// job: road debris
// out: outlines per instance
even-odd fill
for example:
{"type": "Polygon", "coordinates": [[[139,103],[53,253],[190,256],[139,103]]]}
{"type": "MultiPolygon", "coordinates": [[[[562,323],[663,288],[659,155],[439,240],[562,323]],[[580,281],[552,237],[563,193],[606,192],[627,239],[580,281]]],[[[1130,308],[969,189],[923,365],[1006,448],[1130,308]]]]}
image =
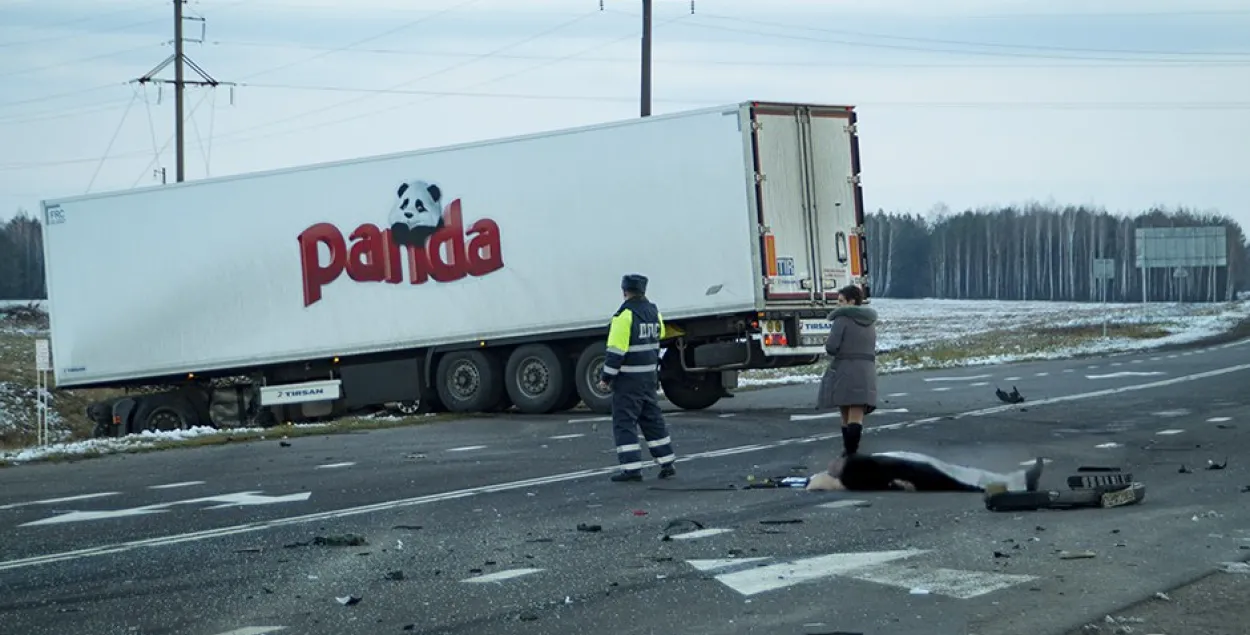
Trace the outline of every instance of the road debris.
{"type": "Polygon", "coordinates": [[[1059,552],[1059,558],[1064,560],[1081,559],[1088,559],[1095,558],[1097,554],[1093,551],[1089,550],[1079,551],[1068,551],[1064,550],[1059,552]]]}
{"type": "Polygon", "coordinates": [[[1193,473],[1193,471],[1183,464],[1182,464],[1178,470],[1178,473],[1183,474],[1188,474],[1193,473]]]}
{"type": "Polygon", "coordinates": [[[671,541],[673,536],[692,531],[702,530],[706,527],[697,520],[680,518],[669,522],[664,529],[661,537],[661,541],[671,541]]]}
{"type": "Polygon", "coordinates": [[[1222,470],[1226,468],[1228,464],[1228,457],[1226,457],[1223,463],[1217,463],[1213,460],[1208,459],[1207,470],[1222,470]]]}
{"type": "Polygon", "coordinates": [[[1226,573],[1241,574],[1250,574],[1250,563],[1240,562],[1225,562],[1221,564],[1221,570],[1226,573]]]}
{"type": "Polygon", "coordinates": [[[1005,403],[1014,404],[1022,403],[1026,400],[1020,393],[1014,384],[1010,393],[1004,391],[1000,388],[996,386],[995,393],[999,400],[1005,403]]]}
{"type": "Polygon", "coordinates": [[[765,525],[797,524],[805,522],[801,519],[767,519],[765,520],[760,520],[759,523],[765,525]]]}
{"type": "Polygon", "coordinates": [[[287,441],[280,441],[279,443],[280,447],[292,447],[291,443],[287,441]]]}
{"type": "Polygon", "coordinates": [[[385,576],[385,579],[397,581],[405,578],[404,574],[402,570],[389,571],[385,576]]]}
{"type": "Polygon", "coordinates": [[[336,600],[341,604],[347,606],[351,606],[357,604],[361,602],[362,598],[360,597],[350,595],[343,597],[336,597],[336,600]]]}
{"type": "MultiPolygon", "coordinates": [[[[576,526],[578,531],[587,532],[598,532],[602,531],[601,525],[593,524],[580,523],[576,526]]],[[[546,541],[550,541],[548,538],[546,541]]]]}
{"type": "Polygon", "coordinates": [[[368,544],[367,540],[362,536],[351,534],[345,534],[325,537],[316,535],[312,541],[301,542],[297,542],[284,545],[284,548],[292,548],[308,546],[323,546],[334,547],[357,546],[364,546],[368,544]]]}
{"type": "Polygon", "coordinates": [[[1156,599],[1163,601],[1171,601],[1171,598],[1166,593],[1160,592],[1156,592],[1153,597],[1156,599]]]}
{"type": "Polygon", "coordinates": [[[421,530],[424,526],[416,525],[404,525],[396,525],[391,528],[394,530],[421,530]]]}

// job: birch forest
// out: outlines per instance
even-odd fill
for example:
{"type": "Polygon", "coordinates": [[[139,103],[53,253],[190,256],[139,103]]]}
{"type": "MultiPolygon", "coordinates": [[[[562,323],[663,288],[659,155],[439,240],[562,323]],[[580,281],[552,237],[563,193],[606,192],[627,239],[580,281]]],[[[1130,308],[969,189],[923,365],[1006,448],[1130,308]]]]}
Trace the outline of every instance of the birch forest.
{"type": "Polygon", "coordinates": [[[1093,259],[1115,259],[1114,278],[1105,282],[1106,302],[1141,302],[1143,287],[1142,271],[1136,267],[1136,228],[1222,225],[1226,228],[1229,267],[1187,267],[1179,276],[1174,269],[1148,269],[1145,282],[1147,302],[1218,302],[1236,298],[1236,291],[1250,289],[1250,251],[1240,225],[1225,217],[1184,210],[1152,209],[1138,216],[1116,215],[1085,207],[1051,207],[1034,205],[973,210],[955,214],[940,206],[928,217],[877,212],[865,219],[871,294],[881,297],[1065,301],[1101,301],[1102,282],[1094,278],[1093,259]]]}
{"type": "MultiPolygon", "coordinates": [[[[1170,268],[1149,271],[1147,295],[1149,301],[1217,302],[1234,298],[1237,291],[1250,289],[1250,250],[1240,226],[1230,219],[1183,210],[1151,210],[1137,217],[1111,215],[1095,208],[1030,206],[969,210],[957,215],[939,206],[930,217],[875,212],[865,219],[872,295],[882,297],[1078,301],[1100,301],[1100,284],[1093,276],[1093,258],[1115,259],[1115,277],[1106,284],[1107,302],[1140,302],[1142,297],[1142,277],[1135,265],[1135,229],[1139,227],[1222,225],[1228,231],[1229,267],[1192,267],[1180,278],[1170,268]]],[[[41,225],[32,215],[21,213],[0,225],[0,300],[45,299],[41,225]]]]}

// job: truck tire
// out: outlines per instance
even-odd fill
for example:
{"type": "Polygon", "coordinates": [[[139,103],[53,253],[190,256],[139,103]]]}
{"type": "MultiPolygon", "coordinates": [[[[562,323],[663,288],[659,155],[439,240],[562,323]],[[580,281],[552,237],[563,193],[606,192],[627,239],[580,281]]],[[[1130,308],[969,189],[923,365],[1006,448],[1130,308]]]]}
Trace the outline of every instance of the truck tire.
{"type": "Polygon", "coordinates": [[[581,395],[577,392],[574,378],[575,372],[575,367],[570,359],[569,364],[570,372],[566,379],[568,386],[569,394],[565,401],[552,410],[552,413],[559,413],[574,409],[582,402],[581,395]]]}
{"type": "Polygon", "coordinates": [[[149,430],[154,431],[184,430],[199,425],[199,420],[192,406],[181,394],[172,393],[148,395],[141,398],[134,415],[133,424],[135,431],[149,430]]]}
{"type": "Polygon", "coordinates": [[[519,411],[526,414],[545,414],[553,412],[560,406],[568,401],[570,393],[577,394],[570,376],[574,369],[564,356],[547,344],[529,344],[516,348],[509,357],[505,371],[507,394],[519,411]]]}
{"type": "Polygon", "coordinates": [[[501,402],[505,394],[502,365],[494,355],[478,350],[447,352],[438,362],[436,380],[439,398],[449,411],[460,413],[493,411],[501,402]]]}
{"type": "Polygon", "coordinates": [[[661,362],[662,367],[660,377],[662,390],[669,402],[678,407],[687,410],[701,410],[710,407],[718,402],[725,393],[721,381],[720,372],[687,373],[680,366],[680,351],[673,350],[664,356],[661,362]]]}
{"type": "Polygon", "coordinates": [[[606,343],[601,341],[588,344],[580,354],[575,367],[575,387],[577,393],[588,409],[597,414],[611,414],[611,391],[603,392],[598,388],[598,384],[604,361],[606,357],[606,343]]]}

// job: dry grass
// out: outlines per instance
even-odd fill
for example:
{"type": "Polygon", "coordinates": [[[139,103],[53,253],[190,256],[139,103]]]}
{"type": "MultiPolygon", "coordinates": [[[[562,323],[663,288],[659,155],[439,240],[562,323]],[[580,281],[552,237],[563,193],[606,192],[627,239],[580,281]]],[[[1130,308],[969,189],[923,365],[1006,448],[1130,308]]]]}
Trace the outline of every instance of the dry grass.
{"type": "MultiPolygon", "coordinates": [[[[1102,327],[1084,325],[1068,327],[1036,327],[1028,330],[996,331],[925,344],[904,347],[879,354],[877,363],[878,371],[883,374],[908,370],[946,368],[977,360],[1006,356],[1021,360],[1052,358],[1056,352],[1071,350],[1102,339],[1102,327]]],[[[1118,339],[1147,340],[1162,338],[1170,334],[1165,324],[1109,324],[1107,333],[1109,337],[1118,339]]],[[[821,374],[827,366],[827,360],[814,364],[783,369],[751,371],[743,375],[755,379],[769,379],[821,374]]]]}

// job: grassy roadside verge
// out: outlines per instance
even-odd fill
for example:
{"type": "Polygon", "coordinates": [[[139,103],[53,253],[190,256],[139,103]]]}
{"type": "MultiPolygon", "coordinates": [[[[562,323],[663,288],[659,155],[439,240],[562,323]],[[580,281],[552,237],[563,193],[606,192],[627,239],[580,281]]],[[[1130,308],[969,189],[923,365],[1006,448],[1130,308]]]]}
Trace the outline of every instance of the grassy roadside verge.
{"type": "Polygon", "coordinates": [[[344,434],[423,425],[457,419],[455,414],[433,414],[408,417],[365,417],[345,418],[326,423],[293,425],[289,424],[260,429],[256,428],[218,430],[202,428],[186,432],[187,436],[172,436],[137,434],[119,438],[85,439],[46,449],[30,448],[13,451],[7,459],[0,453],[0,468],[34,463],[69,462],[123,453],[142,453],[181,448],[192,448],[261,441],[344,434]]]}
{"type": "MultiPolygon", "coordinates": [[[[1119,352],[1119,348],[1098,349],[1097,345],[1103,341],[1101,325],[1081,325],[1077,326],[1043,326],[1007,331],[996,331],[913,346],[901,347],[878,355],[878,370],[881,374],[1057,359],[1076,359],[1119,352]]],[[[784,383],[801,383],[817,380],[828,364],[826,360],[812,365],[744,372],[742,376],[748,383],[737,390],[755,390],[784,383]]],[[[1113,341],[1139,343],[1162,339],[1172,334],[1168,323],[1108,324],[1108,338],[1113,341]]],[[[1226,333],[1196,341],[1167,345],[1166,348],[1187,348],[1241,339],[1235,335],[1250,336],[1250,320],[1245,320],[1226,333]]],[[[1133,345],[1132,350],[1153,350],[1164,346],[1142,348],[1133,345]]]]}

